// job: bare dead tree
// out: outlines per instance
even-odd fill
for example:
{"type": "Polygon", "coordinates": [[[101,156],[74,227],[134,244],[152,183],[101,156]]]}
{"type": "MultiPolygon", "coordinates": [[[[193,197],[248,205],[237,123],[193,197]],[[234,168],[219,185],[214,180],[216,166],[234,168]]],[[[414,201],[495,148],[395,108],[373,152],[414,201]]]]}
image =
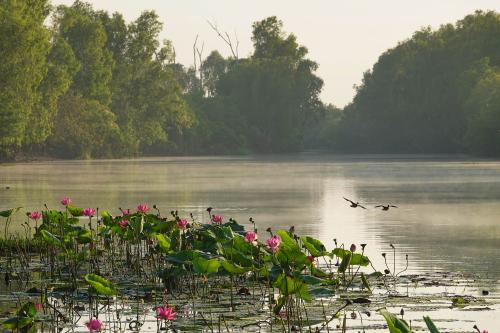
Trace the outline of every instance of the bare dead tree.
{"type": "Polygon", "coordinates": [[[198,56],[199,64],[199,70],[200,84],[200,88],[204,87],[203,86],[203,57],[204,43],[203,41],[201,48],[200,50],[197,46],[196,49],[195,49],[198,56]]]}
{"type": "Polygon", "coordinates": [[[195,74],[197,70],[197,63],[196,52],[198,37],[199,37],[197,33],[193,46],[193,54],[194,66],[194,70],[195,74]]]}
{"type": "Polygon", "coordinates": [[[201,49],[197,46],[199,34],[198,36],[197,34],[193,45],[193,54],[194,66],[194,70],[195,76],[197,72],[198,73],[200,80],[200,89],[202,89],[203,85],[203,76],[202,67],[203,61],[204,41],[202,44],[201,49]]]}
{"type": "Polygon", "coordinates": [[[221,32],[215,22],[213,23],[208,20],[207,21],[207,22],[210,26],[216,33],[229,47],[232,54],[234,58],[238,59],[238,53],[239,41],[235,31],[235,38],[236,44],[233,43],[233,41],[230,36],[227,32],[221,32]]]}

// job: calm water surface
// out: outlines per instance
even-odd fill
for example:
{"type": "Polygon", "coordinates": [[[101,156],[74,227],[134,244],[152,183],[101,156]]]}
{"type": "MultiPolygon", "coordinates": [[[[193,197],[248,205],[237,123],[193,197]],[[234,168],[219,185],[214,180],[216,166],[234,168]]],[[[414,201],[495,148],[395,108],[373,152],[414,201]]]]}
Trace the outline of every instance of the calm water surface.
{"type": "Polygon", "coordinates": [[[473,272],[492,277],[500,277],[500,161],[471,160],[444,156],[343,156],[301,154],[282,156],[149,158],[130,160],[62,161],[0,165],[0,210],[22,205],[27,210],[42,209],[45,202],[50,208],[60,207],[58,201],[68,195],[78,207],[97,207],[118,213],[118,207],[133,208],[139,203],[157,204],[164,214],[176,208],[185,216],[192,212],[199,220],[207,220],[205,209],[209,206],[214,207],[215,212],[247,224],[250,216],[257,221],[263,239],[265,227],[287,228],[293,224],[299,232],[320,238],[328,247],[333,246],[333,239],[350,244],[368,243],[367,251],[378,270],[385,268],[380,253],[390,251],[389,243],[396,244],[398,267],[404,265],[404,254],[409,253],[411,272],[444,270],[473,272]],[[367,206],[367,210],[350,208],[342,196],[358,201],[367,206]],[[386,212],[373,208],[377,204],[391,203],[400,207],[386,212]]]}

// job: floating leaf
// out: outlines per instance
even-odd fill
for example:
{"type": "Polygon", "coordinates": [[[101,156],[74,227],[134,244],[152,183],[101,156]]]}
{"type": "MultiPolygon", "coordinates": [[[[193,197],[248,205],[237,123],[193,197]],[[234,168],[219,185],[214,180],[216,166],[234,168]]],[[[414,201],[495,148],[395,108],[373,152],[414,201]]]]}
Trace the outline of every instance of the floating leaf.
{"type": "Polygon", "coordinates": [[[313,288],[309,290],[310,294],[317,297],[331,297],[335,295],[335,290],[333,289],[328,288],[324,287],[320,287],[318,288],[313,288]]]}
{"type": "Polygon", "coordinates": [[[351,251],[342,249],[343,248],[337,248],[333,250],[333,254],[338,257],[343,259],[346,255],[351,254],[350,265],[354,265],[367,266],[369,265],[370,261],[368,257],[360,254],[358,253],[352,253],[351,251]]]}
{"type": "Polygon", "coordinates": [[[60,247],[64,247],[62,242],[59,238],[48,231],[46,230],[41,230],[40,232],[44,240],[48,243],[52,245],[60,247]]]}
{"type": "Polygon", "coordinates": [[[294,271],[293,277],[297,279],[306,283],[309,285],[316,285],[320,284],[324,282],[325,281],[321,279],[313,276],[312,275],[302,274],[295,272],[294,271]]]}
{"type": "Polygon", "coordinates": [[[385,309],[378,310],[385,319],[387,323],[390,333],[412,333],[407,323],[403,320],[398,318],[394,315],[385,309]]]}
{"type": "Polygon", "coordinates": [[[106,279],[98,275],[94,274],[86,274],[84,277],[85,281],[95,289],[98,294],[111,296],[117,294],[116,288],[114,287],[113,283],[106,279]]]}
{"type": "Polygon", "coordinates": [[[223,260],[221,264],[224,269],[229,273],[234,274],[241,274],[249,271],[251,269],[249,268],[245,268],[238,265],[232,263],[226,260],[223,260]]]}
{"type": "Polygon", "coordinates": [[[281,245],[279,246],[291,249],[300,251],[300,249],[298,245],[292,237],[290,237],[290,235],[288,231],[283,230],[280,230],[276,231],[276,233],[281,239],[281,245]]]}
{"type": "Polygon", "coordinates": [[[23,304],[23,305],[19,310],[17,314],[22,317],[26,316],[34,318],[36,315],[36,308],[34,303],[32,302],[27,302],[23,304]]]}
{"type": "Polygon", "coordinates": [[[344,256],[340,265],[338,269],[338,272],[343,273],[345,272],[347,268],[350,265],[352,254],[353,253],[349,253],[344,256]]]}
{"type": "Polygon", "coordinates": [[[306,283],[297,279],[291,277],[284,274],[281,274],[273,284],[274,287],[279,288],[281,294],[286,296],[295,294],[298,297],[306,301],[310,301],[311,297],[308,291],[308,287],[306,283]]]}
{"type": "Polygon", "coordinates": [[[423,318],[427,326],[431,333],[439,333],[438,329],[437,328],[434,324],[432,320],[428,316],[424,316],[423,318]]]}
{"type": "Polygon", "coordinates": [[[91,242],[92,240],[92,234],[90,230],[84,229],[80,229],[77,234],[76,239],[79,244],[87,244],[91,242]]]}
{"type": "Polygon", "coordinates": [[[372,291],[370,287],[369,283],[364,273],[361,273],[361,279],[364,287],[371,293],[372,291]]]}
{"type": "Polygon", "coordinates": [[[285,303],[286,298],[284,296],[280,296],[276,304],[273,309],[273,313],[278,316],[285,303]]]}
{"type": "Polygon", "coordinates": [[[161,234],[156,234],[154,235],[157,240],[159,246],[162,252],[167,254],[170,252],[171,248],[171,242],[169,238],[161,234]]]}
{"type": "Polygon", "coordinates": [[[323,256],[327,254],[326,249],[322,242],[318,240],[308,236],[302,236],[300,238],[305,248],[310,252],[312,256],[317,257],[323,256]]]}
{"type": "Polygon", "coordinates": [[[180,251],[170,255],[166,257],[166,260],[172,263],[181,264],[191,263],[194,259],[199,257],[202,253],[198,251],[188,250],[183,250],[185,251],[180,251]]]}
{"type": "Polygon", "coordinates": [[[23,317],[16,316],[8,319],[3,322],[2,324],[5,328],[15,330],[13,329],[23,328],[28,326],[32,324],[34,320],[34,318],[29,316],[23,317]]]}
{"type": "Polygon", "coordinates": [[[0,216],[3,217],[7,218],[11,216],[20,210],[23,207],[18,207],[7,210],[1,211],[0,212],[0,216]]]}
{"type": "Polygon", "coordinates": [[[66,206],[71,215],[75,217],[78,217],[83,215],[83,209],[81,208],[76,207],[72,205],[68,205],[66,206]]]}
{"type": "Polygon", "coordinates": [[[113,219],[110,213],[106,211],[103,211],[101,214],[102,220],[104,225],[108,226],[112,224],[113,219]]]}
{"type": "Polygon", "coordinates": [[[207,259],[200,257],[199,257],[193,260],[193,267],[195,272],[201,274],[205,274],[216,273],[221,265],[221,262],[217,259],[207,259]]]}

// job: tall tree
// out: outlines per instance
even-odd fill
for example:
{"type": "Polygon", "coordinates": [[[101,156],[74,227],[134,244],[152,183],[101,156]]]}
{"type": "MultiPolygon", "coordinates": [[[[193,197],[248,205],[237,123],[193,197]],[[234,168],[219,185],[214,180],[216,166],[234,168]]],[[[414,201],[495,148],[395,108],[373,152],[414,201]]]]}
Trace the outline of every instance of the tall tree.
{"type": "Polygon", "coordinates": [[[282,29],[282,22],[275,17],[271,17],[253,24],[253,39],[255,50],[252,58],[239,60],[233,63],[218,84],[217,94],[228,101],[227,105],[235,112],[240,113],[244,123],[239,125],[246,135],[251,150],[261,152],[272,152],[295,151],[301,148],[307,119],[321,106],[319,95],[323,84],[322,80],[314,74],[318,64],[306,58],[307,49],[297,43],[296,38],[293,34],[286,34],[282,29]]]}
{"type": "Polygon", "coordinates": [[[219,79],[223,77],[227,70],[228,66],[228,61],[217,51],[212,51],[209,56],[205,59],[201,65],[200,71],[202,72],[204,90],[208,96],[214,96],[216,93],[216,86],[219,79]]]}
{"type": "Polygon", "coordinates": [[[167,42],[161,47],[158,37],[163,25],[159,20],[157,14],[151,11],[146,11],[136,20],[127,26],[127,35],[123,59],[119,62],[113,85],[114,89],[112,109],[122,130],[124,143],[126,142],[127,152],[132,154],[151,147],[168,141],[169,132],[182,130],[191,125],[193,118],[182,95],[182,88],[174,74],[173,60],[174,56],[171,44],[167,42]]]}
{"type": "Polygon", "coordinates": [[[490,67],[477,82],[470,95],[466,103],[469,115],[469,119],[465,139],[466,147],[472,152],[478,154],[492,156],[500,156],[500,69],[490,67]]]}
{"type": "MultiPolygon", "coordinates": [[[[4,0],[0,5],[0,67],[0,125],[0,158],[10,157],[25,143],[39,142],[44,139],[49,124],[43,119],[38,120],[32,116],[34,107],[43,100],[44,94],[39,87],[48,73],[46,58],[50,50],[49,33],[43,23],[49,13],[49,6],[47,0],[4,0]],[[42,136],[38,138],[33,133],[42,132],[42,136]],[[33,124],[29,121],[33,119],[37,120],[33,124]],[[39,130],[34,130],[35,126],[39,130]]],[[[39,109],[41,118],[46,118],[46,112],[39,109]]]]}
{"type": "Polygon", "coordinates": [[[491,66],[500,66],[500,15],[495,12],[483,12],[479,11],[454,24],[447,24],[434,31],[429,28],[416,32],[411,38],[382,54],[372,70],[366,73],[352,103],[345,108],[345,116],[339,129],[341,139],[338,143],[338,148],[351,151],[376,152],[407,152],[411,153],[454,152],[464,151],[464,138],[469,118],[466,102],[476,82],[474,77],[466,74],[483,59],[487,58],[491,66]]]}
{"type": "Polygon", "coordinates": [[[109,105],[111,101],[111,94],[110,83],[112,76],[112,71],[114,63],[112,57],[112,53],[107,47],[107,38],[106,31],[102,22],[89,4],[76,0],[72,6],[59,6],[56,11],[54,17],[54,23],[60,36],[70,45],[74,53],[80,64],[79,70],[75,75],[71,89],[79,93],[85,98],[97,101],[104,105],[109,105]]]}

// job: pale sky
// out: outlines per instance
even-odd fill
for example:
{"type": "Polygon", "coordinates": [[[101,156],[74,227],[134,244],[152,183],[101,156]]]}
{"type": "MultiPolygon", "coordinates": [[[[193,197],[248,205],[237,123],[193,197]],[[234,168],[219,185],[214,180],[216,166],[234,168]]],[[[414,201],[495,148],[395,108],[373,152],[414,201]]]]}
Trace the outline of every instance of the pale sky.
{"type": "MultiPolygon", "coordinates": [[[[205,57],[212,49],[217,49],[224,55],[230,55],[229,49],[208,26],[207,20],[217,23],[220,29],[232,34],[236,33],[240,42],[239,51],[240,58],[248,55],[252,52],[251,27],[253,22],[274,15],[284,22],[284,31],[295,33],[300,44],[305,45],[309,50],[309,58],[319,63],[318,74],[325,82],[322,94],[323,101],[341,107],[350,102],[354,94],[353,85],[361,83],[363,72],[371,68],[382,52],[411,36],[413,32],[425,26],[436,28],[442,24],[454,22],[477,9],[500,11],[500,0],[421,0],[415,1],[393,0],[311,0],[305,1],[291,0],[96,0],[87,0],[97,9],[122,13],[127,21],[135,20],[143,10],[155,9],[165,26],[160,39],[168,39],[173,42],[177,55],[177,61],[185,65],[191,65],[193,61],[192,46],[196,35],[199,34],[199,41],[205,43],[205,57]]],[[[73,0],[52,0],[53,5],[72,4],[73,0]]]]}

